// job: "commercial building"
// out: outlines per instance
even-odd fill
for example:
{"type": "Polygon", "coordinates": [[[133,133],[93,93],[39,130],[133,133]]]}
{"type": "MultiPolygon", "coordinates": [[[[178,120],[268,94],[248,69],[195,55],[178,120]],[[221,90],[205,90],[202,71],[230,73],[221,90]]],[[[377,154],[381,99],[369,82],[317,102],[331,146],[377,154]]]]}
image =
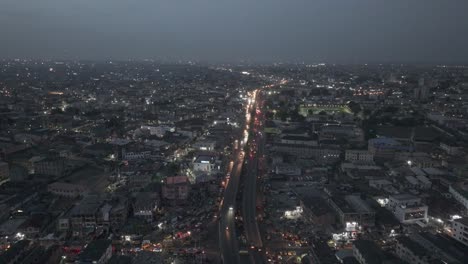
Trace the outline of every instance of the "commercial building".
{"type": "Polygon", "coordinates": [[[389,196],[389,201],[387,207],[395,216],[400,222],[405,224],[418,222],[419,221],[428,222],[428,206],[422,203],[420,198],[416,196],[409,194],[398,194],[389,196]]]}

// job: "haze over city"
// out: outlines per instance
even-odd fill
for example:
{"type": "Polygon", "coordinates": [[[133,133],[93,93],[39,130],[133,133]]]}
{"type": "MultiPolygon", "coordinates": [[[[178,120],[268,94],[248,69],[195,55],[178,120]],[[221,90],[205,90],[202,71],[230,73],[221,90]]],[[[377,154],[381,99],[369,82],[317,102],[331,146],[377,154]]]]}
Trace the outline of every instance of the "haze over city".
{"type": "Polygon", "coordinates": [[[0,5],[0,34],[0,57],[7,58],[92,59],[130,59],[195,60],[211,62],[290,62],[367,63],[444,63],[455,64],[466,63],[468,59],[468,33],[467,1],[414,0],[410,1],[400,0],[386,1],[364,0],[346,1],[342,0],[288,1],[281,0],[235,1],[157,1],[89,0],[72,1],[52,0],[32,1],[1,0],[0,5]]]}

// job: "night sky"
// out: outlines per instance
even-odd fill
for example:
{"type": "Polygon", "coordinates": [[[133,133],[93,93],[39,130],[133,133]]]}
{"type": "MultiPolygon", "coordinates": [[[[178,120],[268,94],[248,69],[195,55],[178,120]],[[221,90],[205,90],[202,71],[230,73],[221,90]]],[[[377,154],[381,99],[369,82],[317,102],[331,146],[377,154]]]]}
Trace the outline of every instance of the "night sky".
{"type": "Polygon", "coordinates": [[[100,59],[130,59],[200,60],[211,62],[237,62],[243,60],[254,62],[325,62],[348,63],[412,62],[417,63],[468,63],[468,0],[249,0],[166,0],[0,0],[0,58],[100,59]]]}

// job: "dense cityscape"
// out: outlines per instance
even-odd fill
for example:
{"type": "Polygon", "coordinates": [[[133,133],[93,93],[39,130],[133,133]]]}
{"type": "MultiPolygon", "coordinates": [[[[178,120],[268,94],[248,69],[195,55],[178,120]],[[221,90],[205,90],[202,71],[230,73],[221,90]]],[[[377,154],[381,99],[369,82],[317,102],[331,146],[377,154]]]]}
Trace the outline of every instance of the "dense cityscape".
{"type": "Polygon", "coordinates": [[[468,150],[468,67],[448,65],[358,64],[201,64],[192,62],[162,63],[155,61],[121,61],[23,60],[0,61],[0,156],[0,263],[324,263],[396,263],[468,263],[468,150]]]}

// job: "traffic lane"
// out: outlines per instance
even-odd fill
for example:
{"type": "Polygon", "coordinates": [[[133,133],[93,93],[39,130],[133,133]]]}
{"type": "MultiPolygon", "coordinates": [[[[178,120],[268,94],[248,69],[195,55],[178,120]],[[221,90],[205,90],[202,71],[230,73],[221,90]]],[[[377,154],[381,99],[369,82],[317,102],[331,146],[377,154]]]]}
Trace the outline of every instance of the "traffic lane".
{"type": "Polygon", "coordinates": [[[220,235],[221,252],[224,263],[240,263],[240,257],[238,253],[238,249],[236,232],[235,227],[235,203],[239,182],[240,177],[240,173],[242,169],[243,157],[243,153],[242,151],[237,154],[236,163],[233,168],[230,181],[225,191],[225,195],[223,205],[221,210],[220,229],[219,231],[220,235]],[[230,208],[234,208],[231,211],[230,208]]]}

